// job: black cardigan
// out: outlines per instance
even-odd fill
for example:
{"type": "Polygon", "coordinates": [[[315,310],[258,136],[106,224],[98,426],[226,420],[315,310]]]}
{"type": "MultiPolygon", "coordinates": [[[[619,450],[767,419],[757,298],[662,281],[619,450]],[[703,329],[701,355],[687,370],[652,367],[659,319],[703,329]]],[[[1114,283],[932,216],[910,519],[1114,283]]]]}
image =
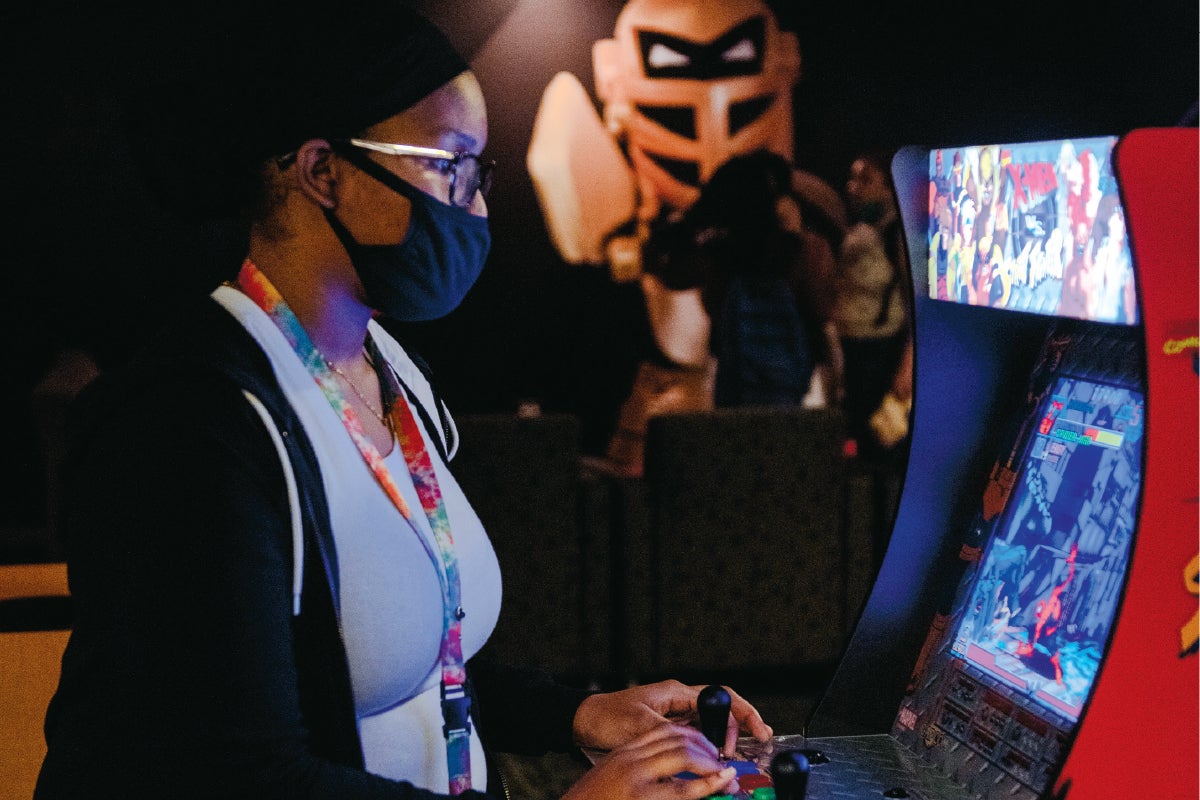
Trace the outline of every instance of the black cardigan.
{"type": "MultiPolygon", "coordinates": [[[[76,619],[46,722],[47,752],[35,798],[137,797],[424,798],[439,796],[364,772],[338,610],[337,566],[328,508],[315,455],[263,352],[237,321],[213,300],[207,300],[117,375],[101,377],[76,402],[72,442],[65,469],[64,536],[76,619]],[[281,434],[301,493],[305,560],[300,615],[292,616],[292,534],[285,479],[275,445],[242,391],[253,393],[267,408],[281,434]]],[[[572,716],[586,693],[554,684],[547,677],[472,661],[468,668],[476,700],[476,723],[486,747],[525,754],[570,749],[572,716]]]]}

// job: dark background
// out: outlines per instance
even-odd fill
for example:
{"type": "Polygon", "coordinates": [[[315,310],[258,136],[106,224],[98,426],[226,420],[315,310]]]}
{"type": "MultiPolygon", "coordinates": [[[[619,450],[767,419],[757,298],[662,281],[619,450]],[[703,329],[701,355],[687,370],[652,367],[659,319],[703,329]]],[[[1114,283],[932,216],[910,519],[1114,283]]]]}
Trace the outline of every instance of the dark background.
{"type": "MultiPolygon", "coordinates": [[[[202,295],[237,269],[242,247],[230,225],[183,225],[155,207],[135,177],[116,121],[121,99],[132,87],[188,68],[208,37],[221,35],[224,24],[214,5],[90,3],[51,0],[2,10],[6,177],[3,335],[8,357],[1,440],[5,464],[0,525],[36,525],[46,511],[43,470],[29,394],[61,347],[83,347],[105,370],[118,366],[186,300],[202,295]]],[[[798,33],[803,75],[795,93],[796,162],[840,188],[851,159],[866,149],[1025,141],[1074,136],[1119,135],[1133,128],[1195,123],[1200,23],[1196,0],[1105,4],[1056,2],[952,3],[781,2],[773,3],[782,27],[798,33]]],[[[491,153],[501,169],[490,201],[494,246],[488,268],[462,307],[445,320],[395,329],[430,360],[446,399],[457,412],[512,411],[522,399],[581,416],[584,450],[600,452],[631,380],[645,326],[636,286],[613,284],[603,269],[563,265],[550,245],[523,161],[541,91],[557,70],[573,71],[592,92],[591,44],[610,35],[621,3],[610,0],[466,0],[416,3],[440,24],[474,65],[489,101],[491,153]]]]}

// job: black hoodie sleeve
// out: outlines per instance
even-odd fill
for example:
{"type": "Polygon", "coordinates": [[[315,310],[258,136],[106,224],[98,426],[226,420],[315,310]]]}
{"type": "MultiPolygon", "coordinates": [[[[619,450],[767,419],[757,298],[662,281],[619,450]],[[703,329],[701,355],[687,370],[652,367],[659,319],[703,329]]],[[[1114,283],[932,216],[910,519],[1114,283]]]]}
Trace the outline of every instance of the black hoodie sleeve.
{"type": "Polygon", "coordinates": [[[578,707],[591,692],[574,688],[558,683],[546,673],[532,669],[512,667],[492,661],[476,658],[469,663],[469,677],[478,703],[477,718],[482,739],[490,750],[521,755],[540,755],[546,752],[568,752],[575,748],[573,737],[573,720],[578,707]]]}

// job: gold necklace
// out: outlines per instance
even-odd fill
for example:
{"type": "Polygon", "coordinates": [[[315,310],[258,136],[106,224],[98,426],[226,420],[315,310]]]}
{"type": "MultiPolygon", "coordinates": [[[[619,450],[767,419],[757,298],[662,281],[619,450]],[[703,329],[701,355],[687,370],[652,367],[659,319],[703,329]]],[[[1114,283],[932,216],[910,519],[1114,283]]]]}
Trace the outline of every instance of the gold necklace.
{"type": "MultiPolygon", "coordinates": [[[[331,361],[325,358],[326,365],[343,379],[350,387],[354,393],[380,422],[382,424],[390,429],[390,419],[383,412],[376,409],[366,398],[354,382],[331,361]]],[[[369,365],[371,363],[363,352],[364,357],[369,365]]]]}
{"type": "MultiPolygon", "coordinates": [[[[323,358],[327,366],[347,383],[354,393],[375,417],[391,432],[392,424],[391,417],[376,409],[366,398],[354,382],[331,361],[327,358],[323,358]]],[[[376,372],[376,368],[364,346],[362,355],[367,364],[376,372]]],[[[239,291],[243,291],[235,281],[225,280],[221,284],[239,291]]]]}

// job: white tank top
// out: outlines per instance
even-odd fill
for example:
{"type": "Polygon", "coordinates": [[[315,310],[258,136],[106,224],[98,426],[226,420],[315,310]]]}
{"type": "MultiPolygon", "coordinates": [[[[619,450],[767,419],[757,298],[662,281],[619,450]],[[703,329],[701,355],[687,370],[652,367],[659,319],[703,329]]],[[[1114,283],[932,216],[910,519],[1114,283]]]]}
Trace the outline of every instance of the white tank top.
{"type": "MultiPolygon", "coordinates": [[[[329,505],[339,569],[341,621],[367,771],[445,794],[448,781],[439,692],[440,668],[438,661],[442,631],[442,597],[438,575],[440,571],[410,525],[388,499],[324,395],[270,318],[244,294],[223,286],[212,295],[241,322],[269,356],[282,389],[298,416],[316,452],[329,505]]],[[[421,427],[443,497],[458,558],[464,611],[462,641],[464,658],[470,658],[483,646],[495,626],[500,609],[501,585],[498,562],[482,525],[438,453],[428,431],[421,427]]],[[[391,336],[372,322],[370,333],[403,382],[415,392],[433,420],[438,419],[428,382],[391,336]]],[[[383,460],[413,513],[413,521],[436,555],[438,549],[397,442],[383,460]]],[[[479,790],[487,787],[483,751],[472,731],[472,785],[479,790]]]]}

